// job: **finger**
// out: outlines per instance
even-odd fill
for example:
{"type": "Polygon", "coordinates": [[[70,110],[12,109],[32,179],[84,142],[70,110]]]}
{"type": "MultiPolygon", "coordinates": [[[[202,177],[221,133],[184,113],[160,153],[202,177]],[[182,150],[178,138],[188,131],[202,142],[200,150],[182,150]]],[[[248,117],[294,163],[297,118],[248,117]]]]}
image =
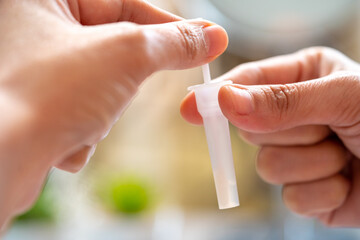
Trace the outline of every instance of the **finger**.
{"type": "Polygon", "coordinates": [[[77,1],[70,1],[69,5],[72,13],[77,20],[84,25],[93,25],[117,22],[122,21],[127,21],[142,24],[155,24],[182,20],[182,18],[161,9],[151,4],[146,1],[140,0],[123,1],[119,0],[81,0],[77,1]]]}
{"type": "Polygon", "coordinates": [[[345,126],[353,124],[356,119],[354,112],[358,112],[358,100],[353,99],[360,91],[360,75],[355,72],[341,72],[319,79],[299,83],[280,85],[268,85],[252,86],[236,85],[221,87],[219,94],[219,103],[223,112],[233,124],[244,130],[253,132],[266,133],[278,131],[293,128],[297,126],[317,124],[334,126],[339,125],[345,126]]]}
{"type": "MultiPolygon", "coordinates": [[[[314,47],[302,50],[293,54],[275,57],[260,61],[242,64],[220,77],[219,79],[226,80],[231,80],[235,83],[246,85],[275,84],[283,84],[304,81],[325,76],[334,71],[344,70],[345,68],[349,70],[354,70],[358,69],[358,64],[347,58],[342,54],[336,50],[324,47],[314,47]]],[[[188,121],[195,124],[201,124],[202,120],[200,120],[197,110],[193,105],[196,105],[192,93],[186,96],[182,103],[182,109],[183,117],[188,121]]]]}
{"type": "Polygon", "coordinates": [[[319,142],[325,139],[331,134],[331,130],[327,126],[317,125],[309,125],[305,126],[301,126],[290,129],[277,132],[267,133],[255,133],[244,131],[239,128],[239,134],[243,139],[249,143],[256,145],[284,145],[288,146],[297,145],[311,145],[319,142]]]}
{"type": "Polygon", "coordinates": [[[321,220],[325,225],[333,227],[360,227],[360,208],[359,204],[360,194],[360,159],[354,159],[351,164],[352,174],[352,179],[351,177],[352,183],[351,190],[342,206],[336,209],[330,214],[321,220]]]}
{"type": "Polygon", "coordinates": [[[81,170],[88,162],[91,157],[94,153],[96,147],[95,145],[93,146],[86,146],[84,147],[79,151],[54,166],[57,168],[68,172],[75,173],[81,170]]]}
{"type": "Polygon", "coordinates": [[[217,25],[204,20],[189,20],[163,24],[141,26],[133,24],[114,24],[98,27],[86,28],[82,36],[92,43],[87,45],[87,62],[92,61],[88,64],[96,64],[96,66],[103,66],[103,72],[107,75],[123,75],[124,69],[131,76],[135,76],[142,80],[155,71],[167,69],[181,69],[195,67],[213,60],[226,49],[228,41],[227,35],[224,29],[217,25]]]}
{"type": "MultiPolygon", "coordinates": [[[[329,58],[322,57],[328,49],[326,48],[309,48],[293,54],[275,57],[259,61],[242,64],[230,71],[220,77],[220,79],[227,80],[231,80],[235,83],[246,85],[254,85],[276,83],[281,83],[298,82],[300,81],[318,77],[318,71],[317,67],[319,66],[322,59],[327,59],[329,58]]],[[[202,124],[202,118],[197,109],[195,96],[193,92],[190,92],[183,100],[181,104],[180,110],[183,118],[189,122],[197,125],[202,124]]]]}
{"type": "Polygon", "coordinates": [[[158,25],[150,25],[143,27],[150,38],[148,42],[151,50],[151,58],[157,70],[170,69],[181,69],[198,66],[209,62],[213,60],[227,49],[228,39],[226,31],[221,27],[213,23],[202,20],[190,20],[158,25]]]}
{"type": "Polygon", "coordinates": [[[356,64],[339,52],[333,49],[324,47],[311,47],[292,54],[274,57],[259,61],[242,64],[220,77],[222,79],[226,80],[230,79],[235,83],[246,85],[275,84],[283,84],[304,81],[322,77],[339,70],[349,69],[356,64]]]}
{"type": "Polygon", "coordinates": [[[269,146],[262,147],[258,154],[257,161],[257,170],[260,176],[266,181],[275,184],[280,184],[310,181],[323,178],[328,177],[342,170],[348,161],[348,157],[346,149],[335,141],[328,140],[315,145],[307,146],[281,147],[269,146]]]}
{"type": "Polygon", "coordinates": [[[197,125],[201,125],[203,122],[202,118],[200,114],[197,109],[196,100],[194,92],[191,92],[183,99],[180,105],[180,112],[183,118],[187,121],[193,124],[197,125]]]}
{"type": "Polygon", "coordinates": [[[298,214],[308,216],[312,216],[315,214],[328,213],[336,209],[342,205],[345,201],[350,188],[350,184],[349,181],[339,174],[338,175],[312,182],[306,183],[293,184],[285,185],[283,191],[283,198],[284,202],[289,209],[298,214]]]}

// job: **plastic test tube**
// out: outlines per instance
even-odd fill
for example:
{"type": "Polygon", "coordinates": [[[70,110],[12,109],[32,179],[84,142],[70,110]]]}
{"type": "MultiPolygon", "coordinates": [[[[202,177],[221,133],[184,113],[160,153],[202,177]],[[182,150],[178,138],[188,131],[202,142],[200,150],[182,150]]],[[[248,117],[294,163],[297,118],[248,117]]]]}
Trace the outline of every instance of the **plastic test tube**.
{"type": "Polygon", "coordinates": [[[239,202],[237,188],[231,145],[228,120],[223,115],[219,106],[218,99],[218,92],[223,85],[229,84],[233,81],[212,81],[210,76],[209,65],[207,64],[202,67],[204,78],[204,84],[197,85],[189,87],[188,90],[193,90],[195,93],[198,111],[202,116],[212,165],[219,208],[224,209],[239,206],[239,202]]]}

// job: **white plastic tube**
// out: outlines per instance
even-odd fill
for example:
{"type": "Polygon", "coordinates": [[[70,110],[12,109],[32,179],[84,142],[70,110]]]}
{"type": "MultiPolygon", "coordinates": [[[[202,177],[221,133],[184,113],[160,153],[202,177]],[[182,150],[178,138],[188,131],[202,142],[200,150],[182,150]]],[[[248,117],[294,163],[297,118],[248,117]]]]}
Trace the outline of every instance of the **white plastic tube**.
{"type": "Polygon", "coordinates": [[[239,206],[239,202],[237,188],[231,145],[228,120],[223,115],[219,106],[218,99],[218,92],[223,85],[230,84],[233,82],[229,81],[211,81],[210,78],[209,66],[204,64],[203,68],[204,80],[204,84],[192,86],[187,89],[195,91],[195,93],[198,111],[202,115],[209,150],[213,172],[219,208],[224,209],[239,206]]]}

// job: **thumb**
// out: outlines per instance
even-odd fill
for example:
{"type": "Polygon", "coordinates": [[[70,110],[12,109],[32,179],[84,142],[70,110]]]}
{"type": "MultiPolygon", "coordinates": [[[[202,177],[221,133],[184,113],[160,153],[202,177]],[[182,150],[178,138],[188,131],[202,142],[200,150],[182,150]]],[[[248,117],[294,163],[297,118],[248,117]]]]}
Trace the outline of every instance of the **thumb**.
{"type": "Polygon", "coordinates": [[[228,41],[227,35],[224,29],[218,25],[204,20],[190,20],[186,21],[180,21],[163,24],[141,26],[144,30],[147,41],[148,57],[150,58],[155,70],[172,69],[182,69],[196,66],[207,63],[213,60],[222,53],[224,52],[227,47],[228,41]]]}
{"type": "Polygon", "coordinates": [[[360,115],[360,73],[350,72],[338,72],[326,77],[308,81],[296,83],[279,85],[259,85],[255,86],[233,85],[223,87],[219,93],[219,103],[225,116],[235,125],[241,129],[253,132],[271,132],[288,129],[301,125],[316,124],[330,125],[335,127],[342,126],[340,127],[350,126],[359,121],[360,115]]]}
{"type": "Polygon", "coordinates": [[[96,67],[100,65],[109,73],[114,73],[121,74],[124,69],[130,73],[134,72],[143,78],[158,70],[171,69],[181,69],[193,67],[209,62],[225,51],[228,43],[227,34],[223,28],[213,23],[203,20],[188,20],[168,23],[148,25],[140,25],[128,23],[109,24],[84,29],[86,34],[84,38],[87,44],[91,40],[87,47],[90,51],[86,52],[87,60],[92,59],[96,67]],[[95,54],[89,57],[89,52],[95,54]]]}

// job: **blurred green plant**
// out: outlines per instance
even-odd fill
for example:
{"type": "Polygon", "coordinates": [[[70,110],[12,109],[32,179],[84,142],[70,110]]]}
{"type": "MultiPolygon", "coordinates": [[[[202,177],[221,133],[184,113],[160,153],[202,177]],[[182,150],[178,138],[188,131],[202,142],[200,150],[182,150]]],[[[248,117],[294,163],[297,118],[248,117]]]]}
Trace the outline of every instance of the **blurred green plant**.
{"type": "Polygon", "coordinates": [[[135,176],[130,176],[120,177],[114,176],[116,177],[108,177],[100,182],[103,182],[98,186],[97,193],[105,207],[117,213],[123,213],[128,215],[137,214],[145,210],[149,207],[150,199],[150,189],[148,185],[145,181],[140,178],[135,176]]]}
{"type": "Polygon", "coordinates": [[[54,197],[54,196],[49,187],[45,187],[39,197],[34,206],[29,210],[16,218],[16,221],[37,221],[50,222],[54,222],[56,214],[55,210],[54,197]]]}

